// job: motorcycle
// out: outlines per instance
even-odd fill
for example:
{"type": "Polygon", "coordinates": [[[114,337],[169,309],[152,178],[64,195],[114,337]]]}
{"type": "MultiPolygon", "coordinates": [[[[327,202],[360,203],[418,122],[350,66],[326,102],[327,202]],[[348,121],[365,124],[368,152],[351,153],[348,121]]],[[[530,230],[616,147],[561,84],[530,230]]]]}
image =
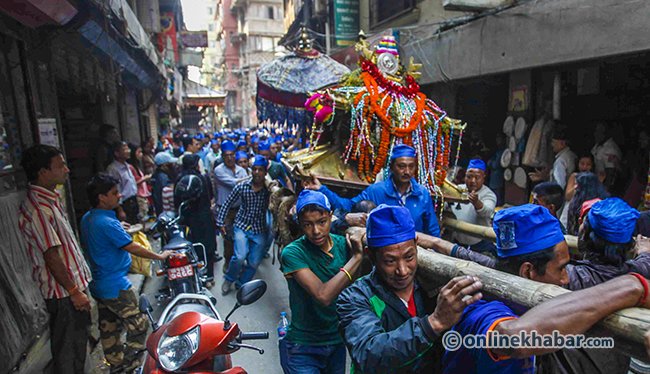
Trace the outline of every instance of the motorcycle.
{"type": "Polygon", "coordinates": [[[211,298],[200,294],[180,294],[166,306],[160,317],[161,325],[156,324],[151,314],[152,309],[146,295],[140,295],[139,308],[141,312],[147,314],[154,331],[147,339],[146,346],[147,353],[140,374],[158,374],[174,372],[192,373],[239,374],[247,374],[246,370],[240,366],[232,367],[231,354],[243,348],[255,350],[262,354],[264,350],[241,342],[248,340],[269,339],[269,332],[242,332],[237,323],[229,320],[234,311],[244,305],[249,305],[256,301],[265,293],[267,286],[263,280],[253,280],[243,285],[237,292],[237,302],[226,318],[222,320],[211,298]]]}
{"type": "Polygon", "coordinates": [[[172,298],[184,293],[192,294],[199,293],[209,294],[204,287],[203,270],[205,265],[198,257],[196,250],[202,250],[205,259],[205,246],[200,243],[192,243],[186,239],[184,228],[178,223],[182,216],[182,211],[190,201],[185,201],[179,205],[178,215],[172,212],[165,212],[161,214],[151,228],[155,238],[162,237],[162,251],[169,250],[175,252],[162,263],[161,268],[156,272],[156,276],[166,276],[168,281],[168,287],[157,296],[159,300],[165,298],[172,298]]]}

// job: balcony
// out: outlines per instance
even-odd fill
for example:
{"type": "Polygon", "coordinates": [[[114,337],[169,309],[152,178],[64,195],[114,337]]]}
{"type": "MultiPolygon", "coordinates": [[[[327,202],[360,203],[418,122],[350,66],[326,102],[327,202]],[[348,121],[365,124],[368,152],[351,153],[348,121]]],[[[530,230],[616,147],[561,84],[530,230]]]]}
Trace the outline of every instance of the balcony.
{"type": "Polygon", "coordinates": [[[244,34],[251,35],[264,35],[281,37],[284,33],[284,26],[282,20],[271,19],[253,18],[248,18],[245,23],[242,30],[244,34]]]}

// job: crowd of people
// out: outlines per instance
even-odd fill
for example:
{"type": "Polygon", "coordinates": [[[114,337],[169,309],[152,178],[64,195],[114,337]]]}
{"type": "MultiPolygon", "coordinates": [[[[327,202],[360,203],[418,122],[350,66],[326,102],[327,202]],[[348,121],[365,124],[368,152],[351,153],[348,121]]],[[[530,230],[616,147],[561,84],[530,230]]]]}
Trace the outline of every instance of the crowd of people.
{"type": "Polygon", "coordinates": [[[164,261],[172,252],[155,253],[137,243],[127,231],[131,225],[145,224],[166,211],[182,214],[182,225],[188,228],[188,240],[205,245],[206,285],[209,289],[215,285],[214,272],[215,262],[224,259],[224,277],[221,288],[224,295],[252,279],[262,259],[268,254],[272,239],[268,209],[270,192],[265,181],[267,176],[292,189],[293,183],[280,162],[281,152],[299,147],[299,139],[289,132],[277,133],[265,129],[252,131],[239,130],[222,133],[192,135],[183,131],[160,137],[157,142],[151,137],[138,146],[120,140],[114,128],[102,126],[102,143],[95,149],[95,175],[88,181],[86,189],[89,206],[79,224],[79,238],[75,235],[56,187],[65,183],[69,172],[62,150],[46,145],[37,144],[24,152],[22,165],[29,182],[27,197],[20,210],[20,229],[27,239],[29,255],[32,259],[35,279],[38,283],[50,314],[53,367],[56,373],[83,373],[89,334],[91,298],[97,302],[99,331],[105,359],[113,372],[130,372],[139,366],[149,324],[138,308],[137,297],[127,276],[134,256],[164,261]],[[199,187],[196,195],[186,196],[184,189],[175,187],[186,182],[186,178],[194,178],[199,187]],[[223,235],[224,248],[221,256],[217,248],[216,234],[223,235]],[[126,342],[121,340],[126,329],[126,342]],[[184,200],[189,203],[179,209],[184,200]]]}
{"type": "Polygon", "coordinates": [[[641,223],[647,217],[618,197],[610,197],[599,174],[589,172],[595,160],[572,156],[560,129],[552,137],[558,167],[546,176],[541,172],[532,176],[540,181],[531,192],[531,204],[497,210],[497,196],[485,183],[489,165],[479,158],[469,160],[461,187],[467,190],[467,202],[436,207],[427,189],[416,181],[416,151],[408,145],[394,146],[389,163],[389,177],[369,186],[353,199],[340,196],[313,177],[296,184],[281,162],[282,152],[300,149],[301,141],[292,134],[258,129],[194,135],[179,132],[134,146],[116,139],[110,147],[101,148],[103,169],[88,182],[89,211],[82,217],[78,241],[63,209],[55,187],[64,183],[69,172],[60,149],[38,144],[25,152],[22,163],[30,183],[26,200],[22,206],[20,224],[51,319],[54,366],[57,372],[83,372],[91,296],[98,303],[100,339],[112,371],[130,371],[139,365],[138,352],[143,349],[149,322],[138,310],[136,297],[126,276],[133,255],[158,260],[167,258],[171,252],[153,253],[133,241],[123,223],[136,224],[167,211],[179,212],[180,203],[188,201],[178,186],[192,179],[202,187],[181,212],[190,240],[205,245],[206,286],[218,286],[224,295],[254,278],[273,241],[273,219],[269,211],[269,179],[297,193],[294,222],[302,235],[281,250],[280,268],[288,283],[291,320],[286,337],[280,340],[280,362],[285,373],[344,373],[347,354],[356,372],[501,372],[505,373],[570,372],[579,367],[591,372],[626,372],[629,359],[614,351],[600,353],[577,349],[524,348],[464,349],[445,351],[440,337],[451,329],[463,335],[496,332],[510,336],[524,332],[580,334],[611,313],[634,305],[649,308],[650,235],[641,223]],[[576,290],[526,311],[514,307],[503,300],[483,300],[481,280],[475,277],[452,278],[433,298],[417,278],[417,247],[468,260],[524,278],[576,290]],[[438,207],[466,222],[494,228],[497,243],[473,235],[440,232],[438,207]],[[577,234],[580,253],[570,253],[564,234],[577,234]],[[215,281],[214,268],[223,260],[224,279],[215,281]],[[125,345],[120,341],[123,327],[128,332],[125,345]],[[223,248],[217,247],[217,234],[223,237],[223,248]]]}

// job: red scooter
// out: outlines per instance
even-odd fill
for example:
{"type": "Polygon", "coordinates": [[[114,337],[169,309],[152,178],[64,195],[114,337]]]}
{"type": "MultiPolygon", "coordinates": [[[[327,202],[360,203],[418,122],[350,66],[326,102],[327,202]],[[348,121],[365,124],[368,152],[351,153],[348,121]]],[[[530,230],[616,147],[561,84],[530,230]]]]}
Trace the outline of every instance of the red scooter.
{"type": "Polygon", "coordinates": [[[265,293],[267,286],[263,280],[253,280],[243,285],[237,292],[237,302],[226,318],[222,321],[211,297],[201,294],[179,294],[166,307],[160,316],[161,326],[157,325],[151,314],[152,308],[145,294],[140,296],[139,305],[140,311],[147,314],[155,331],[147,338],[146,346],[147,354],[140,374],[157,374],[179,372],[188,373],[247,374],[242,367],[233,367],[230,355],[242,348],[255,350],[262,354],[264,350],[241,342],[245,340],[269,339],[269,332],[241,332],[237,323],[229,321],[229,316],[242,305],[249,305],[256,301],[265,293]]]}

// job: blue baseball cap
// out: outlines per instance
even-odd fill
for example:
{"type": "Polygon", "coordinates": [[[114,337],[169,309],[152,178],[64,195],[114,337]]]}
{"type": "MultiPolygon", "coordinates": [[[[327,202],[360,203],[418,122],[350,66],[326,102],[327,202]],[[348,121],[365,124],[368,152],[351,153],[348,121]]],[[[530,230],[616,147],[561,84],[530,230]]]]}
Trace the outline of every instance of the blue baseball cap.
{"type": "Polygon", "coordinates": [[[253,167],[258,166],[264,167],[264,168],[268,167],[268,161],[264,156],[260,155],[255,155],[254,161],[252,165],[253,167]]]}
{"type": "Polygon", "coordinates": [[[473,159],[469,161],[469,163],[467,169],[478,169],[484,171],[487,169],[486,164],[483,160],[479,159],[473,159]]]}
{"type": "Polygon", "coordinates": [[[235,160],[237,161],[241,159],[248,159],[248,154],[244,151],[237,151],[235,155],[235,160]]]}
{"type": "Polygon", "coordinates": [[[392,153],[390,160],[392,161],[392,160],[403,157],[409,157],[414,158],[416,157],[416,153],[414,148],[404,144],[399,144],[394,147],[392,153]]]}
{"type": "Polygon", "coordinates": [[[522,255],[532,253],[550,248],[565,240],[559,221],[556,217],[552,216],[546,208],[538,205],[530,204],[526,204],[520,206],[504,209],[496,213],[493,221],[493,228],[496,234],[496,239],[497,253],[499,257],[504,258],[522,255]]]}
{"type": "Polygon", "coordinates": [[[597,202],[593,204],[587,216],[591,227],[595,234],[608,242],[620,244],[627,243],[631,241],[640,214],[637,210],[632,208],[622,199],[616,197],[612,197],[597,202]]]}
{"type": "Polygon", "coordinates": [[[270,142],[267,140],[260,142],[258,146],[258,150],[262,151],[269,150],[270,150],[270,142]]]}
{"type": "Polygon", "coordinates": [[[331,206],[329,201],[323,193],[316,191],[305,189],[299,194],[296,205],[296,211],[299,215],[305,206],[313,204],[321,207],[326,210],[331,211],[331,206]]]}
{"type": "Polygon", "coordinates": [[[244,146],[248,145],[247,144],[245,140],[240,140],[237,144],[237,148],[244,146]]]}
{"type": "Polygon", "coordinates": [[[226,140],[221,143],[221,150],[224,152],[235,152],[236,150],[235,144],[231,141],[230,140],[226,140]]]}
{"type": "Polygon", "coordinates": [[[168,152],[164,151],[165,152],[160,152],[155,155],[154,159],[154,163],[158,166],[165,165],[163,164],[170,163],[176,163],[178,162],[178,158],[174,157],[170,154],[168,152]]]}
{"type": "Polygon", "coordinates": [[[366,228],[366,234],[368,246],[374,248],[378,248],[400,243],[415,239],[415,224],[409,211],[405,207],[382,204],[371,211],[367,219],[366,228]]]}

